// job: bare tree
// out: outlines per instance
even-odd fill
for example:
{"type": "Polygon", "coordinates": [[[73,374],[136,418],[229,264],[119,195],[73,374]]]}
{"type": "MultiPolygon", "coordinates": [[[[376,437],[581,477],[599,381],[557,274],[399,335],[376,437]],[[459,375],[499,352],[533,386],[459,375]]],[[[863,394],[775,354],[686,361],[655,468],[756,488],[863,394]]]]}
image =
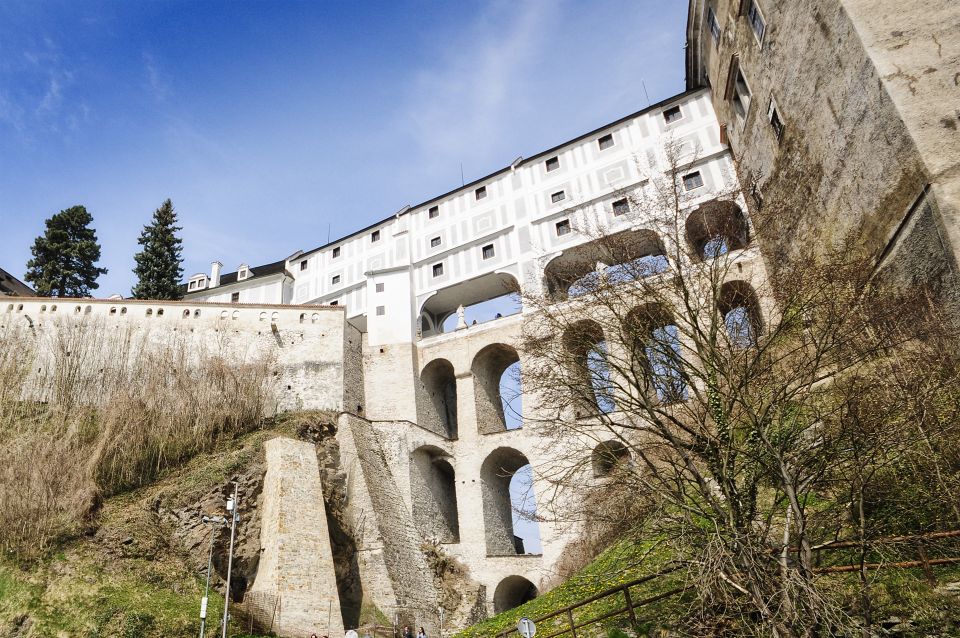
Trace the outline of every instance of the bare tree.
{"type": "MultiPolygon", "coordinates": [[[[866,539],[872,531],[864,499],[886,467],[923,456],[923,476],[935,476],[941,487],[955,487],[956,470],[943,464],[943,446],[956,435],[957,368],[942,340],[947,325],[931,312],[923,290],[896,291],[877,278],[870,260],[850,245],[797,253],[789,263],[778,264],[776,282],[769,281],[756,238],[779,223],[776,202],[765,202],[763,212],[748,219],[745,198],[735,189],[703,202],[691,167],[695,160],[670,147],[666,174],[625,193],[609,211],[593,204],[578,211],[576,229],[590,240],[546,264],[544,290],[524,297],[528,312],[522,347],[525,352],[524,388],[535,388],[537,413],[531,418],[558,461],[540,472],[553,486],[549,513],[559,521],[582,522],[586,517],[661,540],[686,567],[696,600],[684,630],[709,636],[736,628],[737,633],[783,636],[846,634],[857,624],[853,608],[824,594],[814,573],[814,545],[843,536],[866,539]]],[[[939,510],[935,524],[957,523],[956,505],[939,510]]],[[[869,583],[864,577],[860,610],[869,625],[869,583]]]]}

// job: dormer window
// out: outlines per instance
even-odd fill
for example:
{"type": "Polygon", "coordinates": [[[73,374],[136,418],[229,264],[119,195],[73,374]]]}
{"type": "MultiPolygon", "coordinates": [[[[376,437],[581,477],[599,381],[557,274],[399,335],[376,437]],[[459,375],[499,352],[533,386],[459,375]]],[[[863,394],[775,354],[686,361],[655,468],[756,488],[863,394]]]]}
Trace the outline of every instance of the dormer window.
{"type": "Polygon", "coordinates": [[[188,290],[201,290],[207,287],[208,277],[204,274],[198,274],[193,276],[190,280],[188,284],[188,290]]]}
{"type": "Polygon", "coordinates": [[[237,275],[237,280],[240,281],[244,280],[250,277],[250,271],[248,266],[244,264],[240,264],[242,265],[238,268],[237,275]]]}

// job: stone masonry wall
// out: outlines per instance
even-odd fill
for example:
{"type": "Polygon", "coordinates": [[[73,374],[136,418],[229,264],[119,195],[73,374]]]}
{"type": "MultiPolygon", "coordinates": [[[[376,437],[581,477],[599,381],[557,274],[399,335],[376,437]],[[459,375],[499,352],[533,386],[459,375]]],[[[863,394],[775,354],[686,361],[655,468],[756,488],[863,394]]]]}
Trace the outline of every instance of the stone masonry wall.
{"type": "Polygon", "coordinates": [[[257,576],[250,593],[261,592],[279,597],[279,611],[274,626],[280,636],[302,636],[312,632],[334,636],[343,635],[343,625],[315,444],[284,438],[275,438],[266,443],[266,472],[264,480],[261,520],[261,557],[257,576]]]}

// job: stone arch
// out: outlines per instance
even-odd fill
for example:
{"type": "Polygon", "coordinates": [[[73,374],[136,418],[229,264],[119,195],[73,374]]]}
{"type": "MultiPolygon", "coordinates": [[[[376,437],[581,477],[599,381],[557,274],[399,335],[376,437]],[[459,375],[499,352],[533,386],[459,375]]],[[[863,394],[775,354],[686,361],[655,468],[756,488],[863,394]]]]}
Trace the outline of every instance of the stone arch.
{"type": "Polygon", "coordinates": [[[763,328],[758,298],[754,289],[750,284],[742,280],[727,281],[721,286],[717,301],[717,308],[725,326],[725,332],[731,345],[739,347],[748,347],[756,345],[756,340],[763,328]]]}
{"type": "Polygon", "coordinates": [[[501,613],[519,606],[536,598],[539,593],[537,587],[529,580],[521,576],[512,575],[503,579],[496,587],[493,599],[495,613],[501,613]]]}
{"type": "Polygon", "coordinates": [[[508,447],[499,447],[488,455],[481,466],[482,500],[487,554],[491,556],[524,554],[525,550],[522,539],[515,535],[513,518],[514,512],[510,491],[511,481],[520,469],[530,465],[526,456],[518,450],[508,447]]]}
{"type": "Polygon", "coordinates": [[[577,417],[593,414],[599,411],[606,414],[614,411],[616,407],[613,395],[613,388],[607,354],[607,344],[603,329],[596,321],[585,319],[574,323],[564,332],[563,343],[568,355],[569,374],[573,377],[572,387],[579,389],[578,395],[573,398],[577,417]]]}
{"type": "Polygon", "coordinates": [[[415,525],[423,536],[435,539],[442,543],[458,543],[460,539],[456,488],[455,471],[444,451],[437,447],[426,445],[416,449],[410,456],[410,483],[413,519],[415,525]]]}
{"type": "Polygon", "coordinates": [[[420,376],[421,385],[425,394],[425,400],[418,401],[418,421],[421,426],[452,439],[457,438],[458,430],[457,407],[457,385],[453,366],[448,360],[440,358],[430,361],[423,369],[420,376]]]}
{"type": "MultiPolygon", "coordinates": [[[[458,307],[463,306],[465,310],[465,320],[469,326],[476,322],[482,323],[486,321],[518,313],[521,305],[518,293],[520,284],[513,273],[496,271],[489,273],[440,289],[423,301],[418,318],[422,338],[445,332],[444,323],[447,319],[456,316],[458,307]]],[[[447,328],[455,329],[455,324],[447,328]]]]}
{"type": "Polygon", "coordinates": [[[480,350],[474,358],[471,369],[474,379],[476,414],[478,430],[481,434],[489,434],[508,430],[508,422],[503,403],[509,402],[512,397],[501,396],[504,376],[519,372],[520,359],[516,349],[506,344],[496,343],[487,346],[480,350]]]}
{"type": "Polygon", "coordinates": [[[694,254],[701,260],[712,258],[733,250],[744,248],[749,244],[749,228],[745,215],[737,204],[728,200],[714,200],[701,205],[688,216],[685,223],[685,232],[687,241],[694,254]]]}
{"type": "Polygon", "coordinates": [[[654,230],[645,229],[625,231],[600,238],[568,249],[550,261],[543,270],[548,294],[558,299],[583,295],[597,290],[603,282],[620,283],[639,279],[666,270],[667,264],[663,244],[654,230]]]}
{"type": "Polygon", "coordinates": [[[591,454],[591,465],[594,478],[600,478],[608,476],[614,472],[619,465],[630,462],[631,455],[628,447],[620,441],[614,440],[602,442],[595,446],[591,454]]]}
{"type": "Polygon", "coordinates": [[[637,368],[632,378],[643,380],[646,385],[639,389],[645,393],[651,393],[661,402],[670,403],[685,400],[688,392],[686,372],[683,365],[680,340],[680,330],[671,312],[665,307],[659,304],[647,304],[633,309],[628,313],[625,323],[626,339],[631,352],[631,364],[637,368]]]}

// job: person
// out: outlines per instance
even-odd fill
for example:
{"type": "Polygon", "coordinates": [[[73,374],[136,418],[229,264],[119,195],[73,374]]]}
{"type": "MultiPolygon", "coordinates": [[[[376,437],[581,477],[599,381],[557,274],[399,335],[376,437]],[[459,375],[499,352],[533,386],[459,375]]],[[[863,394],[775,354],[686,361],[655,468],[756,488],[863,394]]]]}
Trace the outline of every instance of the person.
{"type": "Polygon", "coordinates": [[[318,638],[317,635],[318,634],[312,633],[310,636],[310,638],[318,638]]]}
{"type": "Polygon", "coordinates": [[[403,638],[414,638],[412,631],[410,627],[411,626],[404,626],[403,633],[403,638]]]}
{"type": "Polygon", "coordinates": [[[417,634],[417,638],[427,638],[427,636],[425,630],[423,626],[420,626],[417,634]]]}

